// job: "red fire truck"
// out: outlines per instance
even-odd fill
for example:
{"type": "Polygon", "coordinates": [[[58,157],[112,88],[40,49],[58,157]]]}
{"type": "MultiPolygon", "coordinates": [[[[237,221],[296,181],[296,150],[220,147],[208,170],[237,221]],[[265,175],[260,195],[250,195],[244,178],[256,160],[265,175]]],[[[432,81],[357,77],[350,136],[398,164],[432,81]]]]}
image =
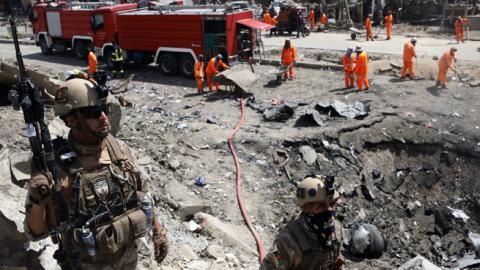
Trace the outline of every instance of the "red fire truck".
{"type": "Polygon", "coordinates": [[[34,5],[33,9],[32,24],[33,31],[37,45],[40,46],[43,54],[51,54],[53,50],[60,51],[64,51],[68,49],[72,49],[77,57],[85,60],[89,47],[95,47],[97,54],[102,55],[104,51],[112,50],[112,43],[116,37],[117,28],[116,23],[116,12],[128,10],[137,8],[138,4],[120,4],[116,5],[112,3],[101,2],[74,2],[70,3],[60,2],[58,3],[53,2],[49,3],[42,3],[34,5]]]}
{"type": "Polygon", "coordinates": [[[241,58],[251,56],[255,46],[254,38],[257,33],[256,29],[270,29],[271,26],[253,19],[253,11],[249,9],[237,9],[225,6],[163,6],[147,9],[139,9],[117,13],[118,40],[127,60],[146,63],[153,62],[158,64],[163,74],[170,75],[175,75],[179,73],[187,77],[192,77],[194,63],[200,53],[208,60],[217,54],[222,54],[224,61],[231,65],[236,63],[241,58]]]}
{"type": "Polygon", "coordinates": [[[273,27],[253,19],[253,10],[246,8],[238,8],[231,6],[152,6],[148,8],[136,8],[138,4],[124,4],[104,6],[95,6],[95,3],[78,2],[77,4],[60,3],[55,5],[49,4],[38,4],[34,6],[33,27],[36,41],[44,54],[50,54],[54,50],[65,50],[71,48],[79,58],[85,59],[87,54],[87,48],[94,47],[97,56],[104,56],[104,61],[108,66],[112,66],[113,43],[115,40],[122,50],[126,62],[149,64],[153,62],[158,63],[162,72],[167,75],[175,75],[179,73],[187,77],[193,77],[193,67],[198,55],[203,54],[207,60],[217,54],[222,54],[225,62],[231,65],[242,59],[252,56],[255,45],[255,41],[259,36],[258,30],[267,30],[273,27]]]}

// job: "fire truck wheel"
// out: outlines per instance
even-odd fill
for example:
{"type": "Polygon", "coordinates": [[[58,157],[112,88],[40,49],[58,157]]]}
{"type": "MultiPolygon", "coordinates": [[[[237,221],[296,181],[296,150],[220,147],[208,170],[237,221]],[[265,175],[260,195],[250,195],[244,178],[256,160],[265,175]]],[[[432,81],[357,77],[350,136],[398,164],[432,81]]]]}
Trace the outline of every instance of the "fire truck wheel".
{"type": "Polygon", "coordinates": [[[184,55],[181,57],[180,64],[180,70],[182,75],[187,78],[192,78],[194,74],[194,62],[193,58],[189,55],[184,55]]]}
{"type": "Polygon", "coordinates": [[[170,54],[166,53],[161,55],[158,60],[158,64],[159,64],[161,72],[166,75],[173,76],[177,74],[178,70],[178,65],[176,60],[174,56],[170,54]]]}
{"type": "Polygon", "coordinates": [[[52,49],[48,47],[47,43],[45,39],[45,38],[42,37],[40,40],[40,46],[42,53],[42,54],[46,55],[50,55],[52,53],[52,49]]]}
{"type": "Polygon", "coordinates": [[[83,41],[79,40],[81,41],[76,41],[74,44],[74,50],[75,54],[78,59],[85,60],[87,57],[87,45],[85,41],[83,41]]]}

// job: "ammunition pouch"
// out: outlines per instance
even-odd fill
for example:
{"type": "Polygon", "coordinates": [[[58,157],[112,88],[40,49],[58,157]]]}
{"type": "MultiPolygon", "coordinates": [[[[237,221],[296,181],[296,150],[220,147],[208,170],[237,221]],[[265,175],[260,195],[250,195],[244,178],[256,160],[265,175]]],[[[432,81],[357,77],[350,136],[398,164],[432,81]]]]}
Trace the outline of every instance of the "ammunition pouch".
{"type": "Polygon", "coordinates": [[[124,250],[128,247],[132,246],[135,240],[136,239],[144,236],[147,230],[147,219],[141,208],[129,210],[123,215],[104,225],[97,227],[94,231],[95,237],[96,255],[92,257],[88,255],[81,237],[81,228],[74,229],[75,241],[80,248],[81,257],[87,261],[94,262],[102,261],[102,262],[115,260],[122,255],[124,250]]]}

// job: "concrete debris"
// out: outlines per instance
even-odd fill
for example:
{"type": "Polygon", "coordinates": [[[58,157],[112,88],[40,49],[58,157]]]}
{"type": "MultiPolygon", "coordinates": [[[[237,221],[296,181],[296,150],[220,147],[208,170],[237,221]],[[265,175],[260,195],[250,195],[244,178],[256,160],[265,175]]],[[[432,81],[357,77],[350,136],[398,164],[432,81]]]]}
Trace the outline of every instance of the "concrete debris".
{"type": "Polygon", "coordinates": [[[300,127],[319,126],[325,126],[328,118],[326,115],[321,115],[317,110],[313,109],[308,109],[297,120],[295,124],[296,127],[300,127]]]}
{"type": "Polygon", "coordinates": [[[366,102],[362,102],[358,101],[353,103],[349,105],[337,100],[332,101],[334,102],[319,102],[314,108],[321,113],[327,114],[332,117],[336,116],[340,116],[352,119],[367,115],[370,110],[370,106],[366,102]]]}
{"type": "Polygon", "coordinates": [[[192,249],[188,245],[184,244],[182,245],[181,245],[178,251],[180,257],[188,261],[193,260],[199,259],[198,258],[198,257],[192,249]]]}
{"type": "Polygon", "coordinates": [[[237,249],[252,255],[257,254],[257,252],[250,247],[248,243],[245,242],[245,236],[249,235],[247,229],[243,226],[235,226],[223,223],[215,217],[205,213],[200,212],[194,215],[195,220],[199,223],[202,228],[202,233],[205,233],[210,236],[217,239],[222,239],[225,245],[238,248],[237,249]]]}
{"type": "Polygon", "coordinates": [[[166,183],[165,188],[165,192],[169,194],[172,198],[179,206],[179,215],[182,220],[186,220],[191,218],[195,213],[200,212],[207,212],[211,211],[211,208],[204,199],[198,196],[192,192],[184,185],[174,179],[172,179],[166,183]]]}
{"type": "Polygon", "coordinates": [[[207,118],[207,121],[206,122],[210,124],[217,124],[218,122],[218,121],[217,117],[213,115],[209,115],[207,118]]]}
{"type": "Polygon", "coordinates": [[[474,247],[477,253],[480,257],[480,234],[472,233],[474,232],[469,232],[468,236],[470,241],[474,247]]]}
{"type": "Polygon", "coordinates": [[[469,254],[458,260],[458,269],[478,269],[478,268],[480,265],[480,255],[470,254],[469,254]]]}
{"type": "Polygon", "coordinates": [[[224,251],[223,248],[217,245],[216,245],[213,244],[208,246],[206,251],[209,256],[214,258],[215,259],[224,259],[225,257],[224,251]]]}
{"type": "Polygon", "coordinates": [[[391,68],[399,70],[403,69],[402,68],[402,66],[395,63],[390,63],[391,68]]]}
{"type": "Polygon", "coordinates": [[[299,152],[301,153],[302,157],[308,165],[313,165],[315,162],[317,158],[317,154],[315,150],[311,147],[306,145],[299,147],[299,152]]]}
{"type": "Polygon", "coordinates": [[[263,116],[266,121],[272,121],[283,122],[289,119],[293,116],[294,112],[294,111],[293,107],[287,104],[283,104],[283,105],[272,107],[268,109],[264,112],[263,116]]]}
{"type": "Polygon", "coordinates": [[[169,165],[170,169],[174,170],[173,171],[177,170],[180,166],[180,161],[177,159],[172,159],[169,161],[169,165]]]}
{"type": "Polygon", "coordinates": [[[446,207],[451,211],[451,215],[454,217],[458,219],[460,219],[464,222],[466,222],[471,218],[467,215],[466,215],[464,211],[458,209],[454,209],[448,206],[446,207]]]}
{"type": "Polygon", "coordinates": [[[471,81],[469,85],[472,87],[476,87],[480,86],[480,80],[474,80],[476,81],[471,81]]]}
{"type": "Polygon", "coordinates": [[[416,257],[408,261],[397,269],[401,270],[441,270],[441,268],[435,265],[422,256],[421,255],[417,255],[416,257]]]}

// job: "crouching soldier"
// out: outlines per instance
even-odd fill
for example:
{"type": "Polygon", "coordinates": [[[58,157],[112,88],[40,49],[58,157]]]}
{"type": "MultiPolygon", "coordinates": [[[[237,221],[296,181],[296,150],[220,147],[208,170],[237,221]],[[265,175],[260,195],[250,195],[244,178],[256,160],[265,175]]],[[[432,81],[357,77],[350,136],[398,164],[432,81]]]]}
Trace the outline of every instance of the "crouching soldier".
{"type": "Polygon", "coordinates": [[[309,176],[297,184],[296,203],[302,210],[301,214],[296,218],[287,223],[275,240],[273,251],[266,255],[260,266],[260,270],[313,270],[340,269],[344,263],[344,258],[340,255],[341,241],[341,226],[335,219],[335,211],[339,193],[335,190],[333,177],[329,176],[325,178],[321,176],[309,176]]]}
{"type": "Polygon", "coordinates": [[[54,255],[62,269],[136,269],[138,253],[135,240],[147,234],[153,235],[156,262],[161,262],[168,253],[168,241],[155,213],[153,201],[147,190],[146,184],[141,178],[136,161],[129,147],[123,142],[110,135],[109,110],[106,102],[108,91],[89,80],[76,78],[67,81],[63,86],[57,89],[55,97],[55,111],[70,129],[68,139],[58,138],[53,141],[55,158],[60,173],[57,181],[53,182],[50,174],[46,173],[33,172],[28,184],[28,196],[26,200],[26,215],[25,224],[26,234],[35,241],[50,235],[54,241],[59,241],[59,248],[54,255]]]}

